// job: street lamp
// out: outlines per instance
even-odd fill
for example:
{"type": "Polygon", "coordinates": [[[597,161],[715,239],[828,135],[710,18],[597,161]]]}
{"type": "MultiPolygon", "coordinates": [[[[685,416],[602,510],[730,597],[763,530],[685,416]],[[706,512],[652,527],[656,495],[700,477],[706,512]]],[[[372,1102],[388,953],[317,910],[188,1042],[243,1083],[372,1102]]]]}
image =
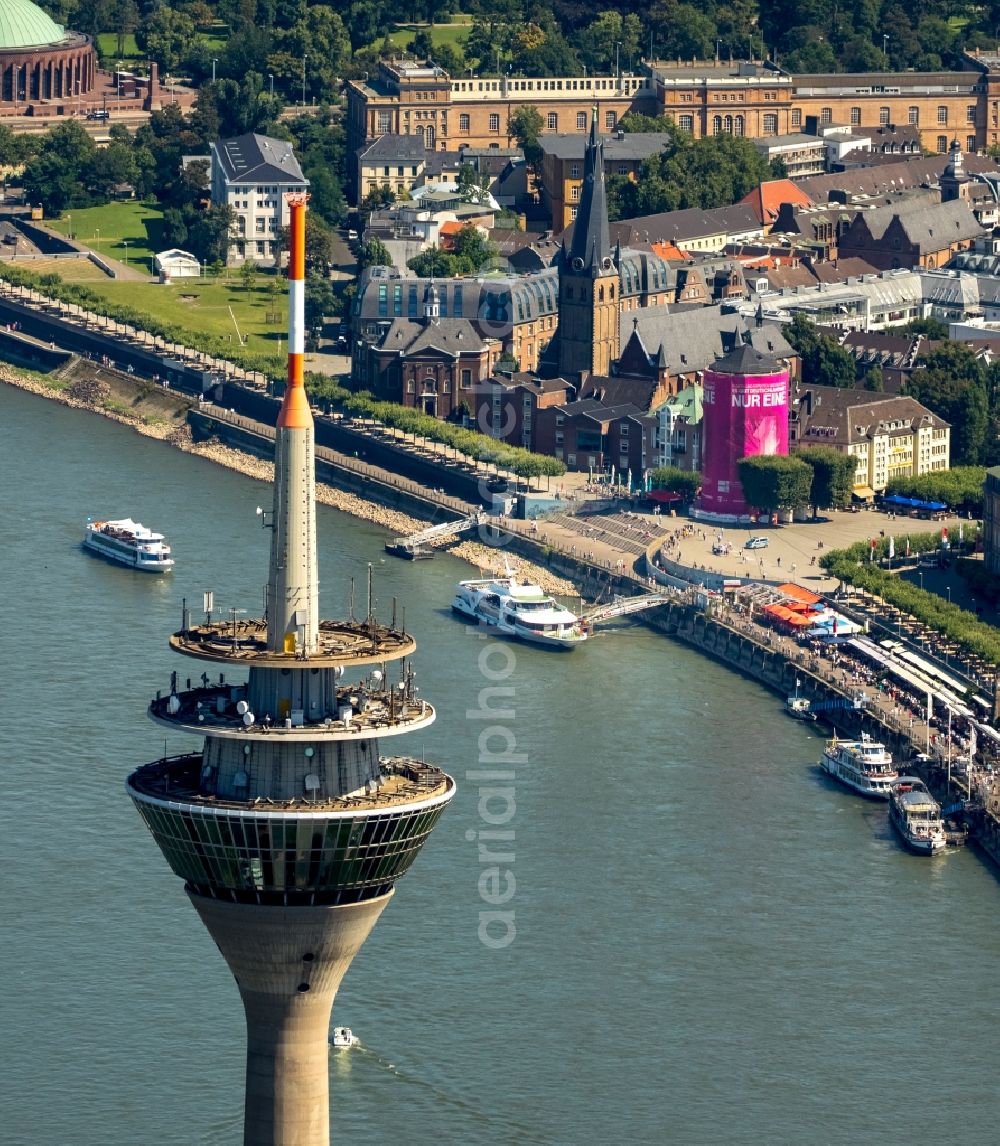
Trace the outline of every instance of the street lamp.
{"type": "Polygon", "coordinates": [[[947,598],[949,605],[951,604],[951,585],[946,586],[947,598]]]}
{"type": "Polygon", "coordinates": [[[95,244],[99,251],[100,232],[99,228],[95,228],[95,244]]]}
{"type": "Polygon", "coordinates": [[[620,52],[621,42],[616,40],[615,67],[617,87],[620,89],[621,85],[620,62],[620,52]]]}
{"type": "Polygon", "coordinates": [[[216,71],[217,59],[213,58],[211,62],[212,66],[212,82],[215,83],[216,81],[216,71]]]}
{"type": "Polygon", "coordinates": [[[127,252],[128,245],[128,241],[123,239],[124,253],[124,262],[127,267],[128,264],[128,250],[127,252]]]}
{"type": "Polygon", "coordinates": [[[888,53],[887,49],[889,38],[890,38],[888,34],[883,34],[882,38],[883,40],[883,53],[885,60],[886,67],[888,70],[888,53]]]}
{"type": "Polygon", "coordinates": [[[305,107],[306,97],[306,68],[307,54],[304,53],[302,63],[302,106],[305,107]]]}
{"type": "Polygon", "coordinates": [[[273,98],[274,92],[274,78],[273,74],[268,74],[268,77],[270,85],[270,94],[273,98]]]}
{"type": "Polygon", "coordinates": [[[923,588],[923,574],[921,570],[918,573],[919,582],[919,586],[922,592],[923,588]]]}

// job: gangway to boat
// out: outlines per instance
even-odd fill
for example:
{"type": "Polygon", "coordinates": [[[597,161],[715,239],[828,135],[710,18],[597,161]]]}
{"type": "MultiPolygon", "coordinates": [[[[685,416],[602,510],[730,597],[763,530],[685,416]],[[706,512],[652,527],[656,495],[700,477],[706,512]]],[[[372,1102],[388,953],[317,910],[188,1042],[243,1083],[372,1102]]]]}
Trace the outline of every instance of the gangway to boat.
{"type": "Polygon", "coordinates": [[[809,711],[814,713],[839,709],[860,710],[866,706],[868,699],[862,695],[849,698],[842,698],[816,703],[810,703],[809,711]]]}
{"type": "Polygon", "coordinates": [[[628,597],[619,597],[608,603],[595,606],[581,614],[580,621],[590,626],[617,617],[636,613],[665,604],[676,599],[676,592],[660,592],[628,597]]]}
{"type": "Polygon", "coordinates": [[[404,538],[397,538],[385,544],[386,552],[412,560],[433,557],[433,550],[427,548],[430,542],[454,535],[458,535],[479,525],[486,515],[480,511],[455,521],[448,521],[427,528],[404,538]]]}

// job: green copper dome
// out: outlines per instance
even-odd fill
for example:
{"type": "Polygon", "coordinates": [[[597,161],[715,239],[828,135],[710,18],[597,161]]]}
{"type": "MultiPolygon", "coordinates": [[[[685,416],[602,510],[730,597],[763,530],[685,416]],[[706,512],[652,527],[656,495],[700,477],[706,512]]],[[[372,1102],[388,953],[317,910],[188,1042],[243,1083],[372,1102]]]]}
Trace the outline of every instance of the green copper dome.
{"type": "Polygon", "coordinates": [[[36,47],[57,43],[65,38],[64,29],[53,20],[35,4],[27,0],[1,0],[0,5],[0,50],[36,47]]]}

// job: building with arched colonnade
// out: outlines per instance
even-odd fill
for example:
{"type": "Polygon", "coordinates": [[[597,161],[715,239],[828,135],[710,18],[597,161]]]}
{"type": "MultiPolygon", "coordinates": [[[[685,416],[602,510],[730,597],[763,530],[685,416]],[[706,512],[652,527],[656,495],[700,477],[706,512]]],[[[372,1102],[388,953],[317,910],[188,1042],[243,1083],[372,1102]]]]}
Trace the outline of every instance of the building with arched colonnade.
{"type": "Polygon", "coordinates": [[[86,98],[96,84],[96,55],[90,37],[64,29],[30,0],[4,0],[0,7],[0,112],[10,113],[40,102],[86,98]]]}

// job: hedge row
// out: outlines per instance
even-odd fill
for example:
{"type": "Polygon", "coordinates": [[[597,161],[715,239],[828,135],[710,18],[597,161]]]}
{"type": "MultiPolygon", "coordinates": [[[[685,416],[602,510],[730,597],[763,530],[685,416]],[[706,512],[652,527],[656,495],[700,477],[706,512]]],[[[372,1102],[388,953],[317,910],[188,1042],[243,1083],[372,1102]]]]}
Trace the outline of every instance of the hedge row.
{"type": "Polygon", "coordinates": [[[559,476],[567,471],[564,463],[552,457],[536,454],[522,448],[512,446],[486,435],[443,421],[406,406],[377,400],[363,392],[349,395],[340,404],[345,411],[357,417],[373,419],[389,427],[443,444],[476,461],[497,466],[520,477],[559,476]]]}

